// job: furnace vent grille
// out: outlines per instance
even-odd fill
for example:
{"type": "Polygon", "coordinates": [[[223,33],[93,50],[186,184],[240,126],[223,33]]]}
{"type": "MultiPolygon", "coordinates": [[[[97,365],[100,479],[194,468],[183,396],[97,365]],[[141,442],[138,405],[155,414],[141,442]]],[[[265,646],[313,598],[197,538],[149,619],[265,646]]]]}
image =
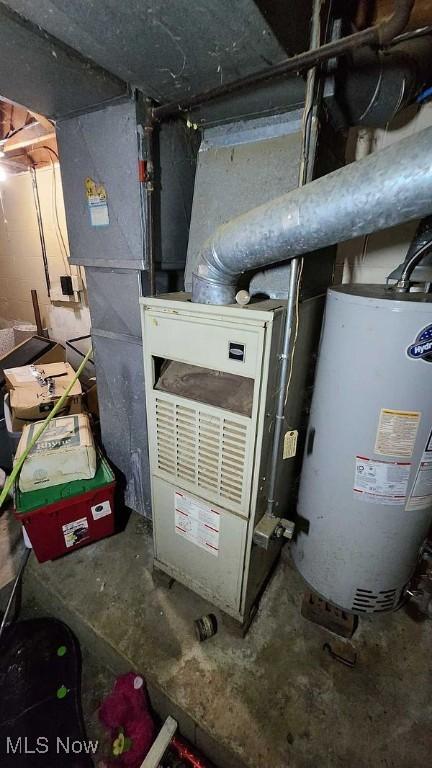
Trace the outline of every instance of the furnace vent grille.
{"type": "Polygon", "coordinates": [[[207,410],[174,402],[155,396],[157,442],[156,447],[158,469],[175,479],[194,486],[211,494],[215,500],[236,507],[243,503],[245,491],[245,486],[248,428],[247,424],[207,410]]]}
{"type": "Polygon", "coordinates": [[[358,588],[355,594],[352,607],[353,611],[362,613],[365,612],[382,612],[392,610],[396,605],[399,597],[398,590],[394,589],[380,591],[375,593],[370,590],[358,588]]]}

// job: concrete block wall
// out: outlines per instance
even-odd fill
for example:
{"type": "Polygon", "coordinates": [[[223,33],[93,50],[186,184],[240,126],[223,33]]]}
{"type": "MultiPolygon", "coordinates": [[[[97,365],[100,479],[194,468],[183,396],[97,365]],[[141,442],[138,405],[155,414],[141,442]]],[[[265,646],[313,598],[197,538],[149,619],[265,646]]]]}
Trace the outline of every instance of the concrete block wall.
{"type": "MultiPolygon", "coordinates": [[[[34,317],[30,289],[37,289],[43,323],[49,330],[51,336],[62,342],[67,338],[88,333],[90,325],[89,313],[85,293],[81,294],[81,303],[70,305],[58,302],[53,303],[48,296],[30,173],[26,172],[9,176],[0,186],[0,325],[9,325],[16,321],[34,323],[34,317]]],[[[77,272],[77,267],[68,267],[67,256],[69,250],[60,173],[58,165],[54,174],[52,166],[36,170],[52,289],[60,288],[60,275],[77,272]],[[56,196],[58,220],[65,245],[64,250],[56,224],[54,191],[56,196]]]]}

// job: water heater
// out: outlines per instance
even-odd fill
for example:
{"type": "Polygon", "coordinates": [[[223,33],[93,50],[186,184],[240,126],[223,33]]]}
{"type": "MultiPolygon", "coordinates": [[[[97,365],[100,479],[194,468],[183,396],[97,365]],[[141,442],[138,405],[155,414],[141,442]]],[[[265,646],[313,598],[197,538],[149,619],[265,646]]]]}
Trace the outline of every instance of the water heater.
{"type": "Polygon", "coordinates": [[[297,532],[292,548],[296,566],[308,584],[329,602],[356,614],[384,612],[396,608],[411,576],[432,521],[432,295],[422,293],[398,293],[380,286],[356,285],[330,289],[328,296],[299,493],[297,532]]]}

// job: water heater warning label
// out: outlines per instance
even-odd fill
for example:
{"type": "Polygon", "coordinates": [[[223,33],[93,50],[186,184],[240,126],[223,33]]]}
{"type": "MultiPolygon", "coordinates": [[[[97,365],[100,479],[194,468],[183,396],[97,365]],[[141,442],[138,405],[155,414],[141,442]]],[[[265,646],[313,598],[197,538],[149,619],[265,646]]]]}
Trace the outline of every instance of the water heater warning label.
{"type": "Polygon", "coordinates": [[[421,416],[421,412],[413,412],[388,409],[381,409],[374,452],[386,456],[394,456],[411,457],[413,453],[418,429],[421,416]]]}
{"type": "Polygon", "coordinates": [[[356,460],[354,487],[354,494],[363,501],[371,503],[387,505],[401,505],[405,503],[407,488],[411,467],[411,463],[379,461],[357,455],[356,460]]]}
{"type": "Polygon", "coordinates": [[[196,545],[204,549],[211,554],[217,557],[219,552],[220,514],[202,501],[187,495],[179,491],[175,491],[175,527],[176,533],[196,545]]]}

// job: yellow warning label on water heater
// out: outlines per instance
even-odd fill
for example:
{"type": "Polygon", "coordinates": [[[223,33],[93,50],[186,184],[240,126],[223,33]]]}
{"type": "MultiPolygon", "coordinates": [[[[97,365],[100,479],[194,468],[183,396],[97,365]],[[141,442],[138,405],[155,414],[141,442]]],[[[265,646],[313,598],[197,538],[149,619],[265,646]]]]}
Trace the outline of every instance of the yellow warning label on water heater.
{"type": "Polygon", "coordinates": [[[422,412],[412,411],[404,411],[382,408],[380,414],[374,452],[386,456],[411,457],[413,453],[418,429],[422,412]]]}

